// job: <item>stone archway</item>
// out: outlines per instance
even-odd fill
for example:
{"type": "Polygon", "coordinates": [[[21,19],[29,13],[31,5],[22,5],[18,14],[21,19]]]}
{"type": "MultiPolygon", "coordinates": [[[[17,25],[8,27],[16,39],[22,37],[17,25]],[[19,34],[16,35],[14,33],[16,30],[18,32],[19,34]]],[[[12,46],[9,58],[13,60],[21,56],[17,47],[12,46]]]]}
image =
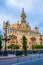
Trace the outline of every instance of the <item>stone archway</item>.
{"type": "Polygon", "coordinates": [[[34,44],[35,41],[36,43],[36,38],[34,37],[32,37],[30,38],[32,43],[34,44]]]}
{"type": "Polygon", "coordinates": [[[15,44],[18,43],[17,38],[17,36],[13,35],[9,35],[10,41],[11,44],[15,44]]]}
{"type": "Polygon", "coordinates": [[[31,49],[33,45],[36,45],[36,38],[34,37],[32,37],[30,38],[31,42],[31,47],[30,45],[31,49]]]}

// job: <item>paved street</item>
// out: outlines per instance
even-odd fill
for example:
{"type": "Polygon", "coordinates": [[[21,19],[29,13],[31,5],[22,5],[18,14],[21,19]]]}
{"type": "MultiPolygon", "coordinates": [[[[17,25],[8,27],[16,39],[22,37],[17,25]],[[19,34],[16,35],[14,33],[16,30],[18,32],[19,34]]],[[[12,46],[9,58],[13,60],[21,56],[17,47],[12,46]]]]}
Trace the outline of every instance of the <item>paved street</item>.
{"type": "Polygon", "coordinates": [[[0,65],[29,65],[27,64],[32,65],[37,65],[41,63],[43,63],[43,55],[42,53],[39,57],[39,54],[35,55],[31,55],[24,57],[20,57],[9,59],[0,60],[0,65]]]}
{"type": "Polygon", "coordinates": [[[11,65],[43,65],[43,58],[38,59],[40,58],[30,61],[20,63],[14,64],[11,65]]]}

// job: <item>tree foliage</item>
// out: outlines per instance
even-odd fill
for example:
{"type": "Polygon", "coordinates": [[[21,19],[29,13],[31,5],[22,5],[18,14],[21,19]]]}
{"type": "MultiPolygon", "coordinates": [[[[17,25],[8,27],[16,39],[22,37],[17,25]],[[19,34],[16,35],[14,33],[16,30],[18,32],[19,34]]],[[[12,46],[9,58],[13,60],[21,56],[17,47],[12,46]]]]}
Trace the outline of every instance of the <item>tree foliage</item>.
{"type": "Polygon", "coordinates": [[[20,46],[16,44],[17,45],[12,44],[7,47],[7,48],[12,50],[13,48],[15,50],[16,48],[16,50],[20,48],[20,46]]]}
{"type": "Polygon", "coordinates": [[[32,45],[32,48],[35,49],[43,49],[43,45],[39,44],[41,45],[35,44],[37,45],[32,45]]]}
{"type": "Polygon", "coordinates": [[[23,48],[24,52],[24,55],[27,55],[27,40],[25,36],[23,36],[22,39],[23,48]]]}
{"type": "Polygon", "coordinates": [[[20,49],[20,46],[16,44],[15,46],[14,44],[14,49],[17,49],[15,50],[20,49]]]}

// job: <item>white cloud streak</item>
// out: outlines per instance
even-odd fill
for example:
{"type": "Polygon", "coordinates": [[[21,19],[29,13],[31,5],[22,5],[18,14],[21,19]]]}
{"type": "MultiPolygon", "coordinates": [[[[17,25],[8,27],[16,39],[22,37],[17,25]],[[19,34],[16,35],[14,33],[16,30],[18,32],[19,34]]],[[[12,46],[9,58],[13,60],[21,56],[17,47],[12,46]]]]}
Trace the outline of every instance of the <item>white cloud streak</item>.
{"type": "Polygon", "coordinates": [[[6,0],[6,5],[11,8],[19,8],[19,9],[23,8],[27,11],[30,11],[35,8],[34,7],[32,0],[25,0],[27,1],[23,0],[6,0]]]}
{"type": "Polygon", "coordinates": [[[42,12],[43,8],[42,10],[43,6],[42,8],[43,4],[43,0],[5,0],[5,4],[9,7],[14,9],[15,8],[20,8],[18,9],[24,8],[25,10],[26,11],[27,11],[34,14],[35,13],[37,12],[36,9],[39,11],[41,10],[42,12]]]}

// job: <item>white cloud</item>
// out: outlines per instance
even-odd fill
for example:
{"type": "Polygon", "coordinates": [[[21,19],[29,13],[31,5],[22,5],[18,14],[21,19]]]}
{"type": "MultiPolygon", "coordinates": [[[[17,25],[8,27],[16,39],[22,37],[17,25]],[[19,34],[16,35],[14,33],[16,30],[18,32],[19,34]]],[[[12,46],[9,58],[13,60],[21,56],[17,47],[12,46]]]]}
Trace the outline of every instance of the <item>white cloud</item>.
{"type": "Polygon", "coordinates": [[[37,12],[43,13],[43,4],[43,0],[5,0],[5,4],[9,7],[13,9],[17,9],[15,10],[19,9],[20,10],[22,8],[26,9],[24,10],[32,14],[33,15],[37,13],[37,12]],[[41,12],[41,11],[42,11],[42,12],[41,12]]]}
{"type": "Polygon", "coordinates": [[[10,15],[8,15],[4,13],[0,13],[0,30],[4,29],[3,28],[3,21],[7,22],[5,21],[9,20],[10,24],[13,24],[17,22],[17,18],[10,15]]]}
{"type": "Polygon", "coordinates": [[[15,8],[19,8],[19,9],[23,8],[27,11],[30,11],[34,9],[34,6],[32,0],[25,0],[27,1],[23,0],[6,0],[6,2],[5,2],[7,6],[14,9],[15,8]]]}
{"type": "Polygon", "coordinates": [[[0,34],[3,34],[3,21],[7,22],[5,21],[9,20],[9,23],[12,24],[16,23],[17,19],[16,17],[9,16],[5,14],[0,13],[0,34]]]}

